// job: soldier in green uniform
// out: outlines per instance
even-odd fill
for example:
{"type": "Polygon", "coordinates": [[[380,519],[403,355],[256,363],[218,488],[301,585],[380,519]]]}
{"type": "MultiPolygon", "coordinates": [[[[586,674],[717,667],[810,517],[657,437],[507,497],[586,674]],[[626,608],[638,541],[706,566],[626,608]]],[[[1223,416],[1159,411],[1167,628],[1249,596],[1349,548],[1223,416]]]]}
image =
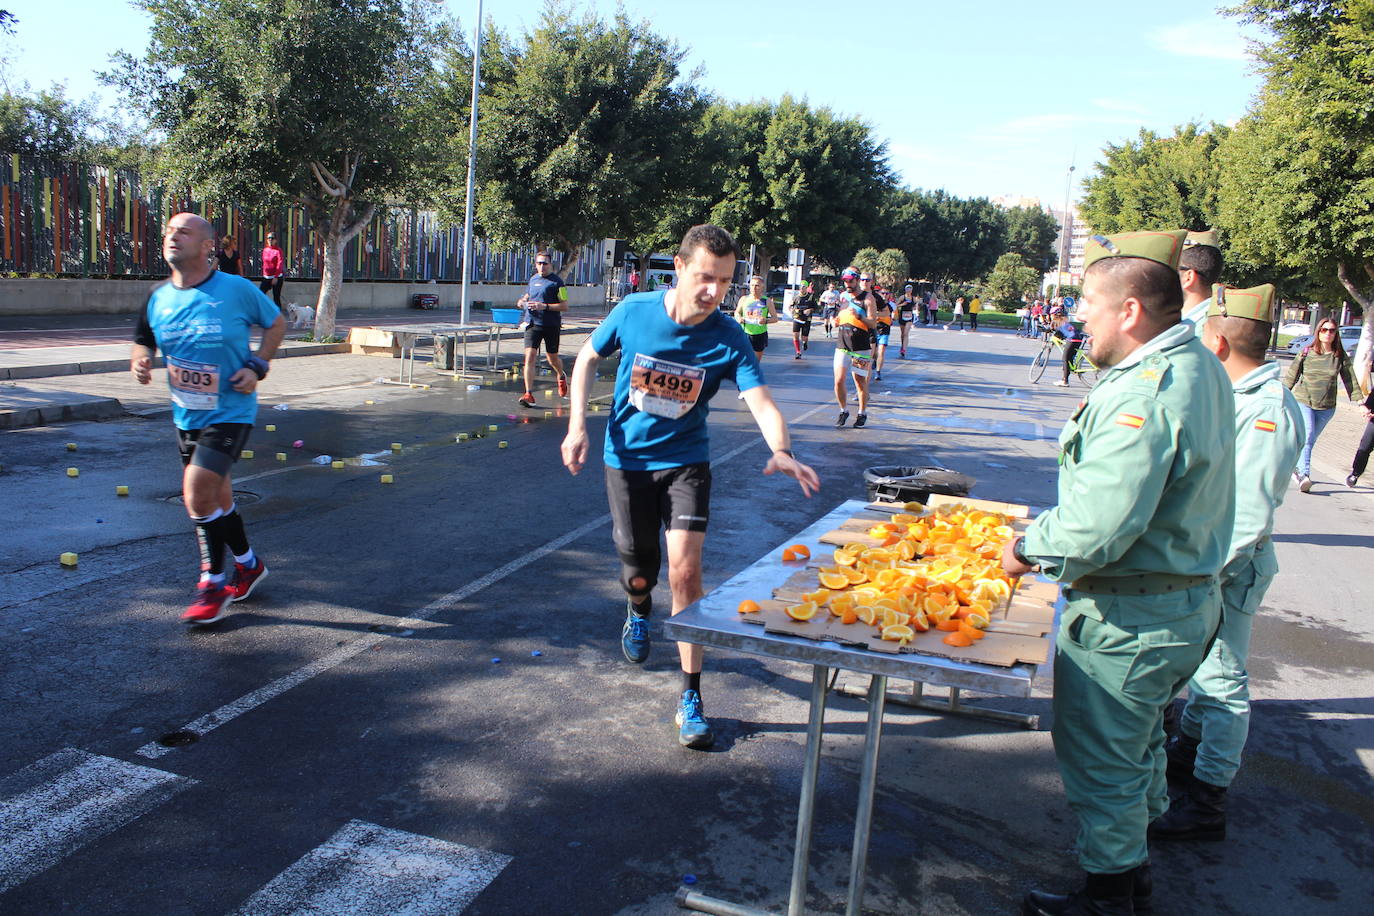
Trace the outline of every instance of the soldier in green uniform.
{"type": "Polygon", "coordinates": [[[1185,231],[1093,236],[1086,244],[1082,307],[1102,377],[1062,431],[1058,505],[1034,520],[1024,537],[1009,542],[1001,563],[1011,576],[1038,569],[1066,586],[1054,668],[1053,737],[1068,800],[1079,818],[1078,850],[1087,878],[1085,888],[1066,897],[1033,890],[1022,903],[1025,914],[1130,914],[1150,901],[1146,825],[1168,809],[1162,713],[1202,662],[1220,620],[1221,600],[1217,577],[1225,559],[1234,517],[1234,404],[1227,374],[1181,318],[1182,295],[1177,272],[1185,231]]]}
{"type": "Polygon", "coordinates": [[[1210,296],[1214,285],[1219,283],[1223,264],[1218,235],[1214,230],[1188,232],[1184,242],[1184,248],[1180,257],[1179,274],[1184,295],[1183,318],[1193,324],[1197,334],[1201,335],[1211,301],[1210,296]]]}
{"type": "Polygon", "coordinates": [[[1278,568],[1271,536],[1275,512],[1286,496],[1290,472],[1304,443],[1305,426],[1298,402],[1281,382],[1279,365],[1264,358],[1272,329],[1273,285],[1231,290],[1219,285],[1214,288],[1202,341],[1219,359],[1231,380],[1236,408],[1236,513],[1227,559],[1221,574],[1223,610],[1219,634],[1188,686],[1190,695],[1177,732],[1167,746],[1169,786],[1184,789],[1183,799],[1149,827],[1151,840],[1225,838],[1225,794],[1239,767],[1248,731],[1249,699],[1246,668],[1253,618],[1278,568]]]}

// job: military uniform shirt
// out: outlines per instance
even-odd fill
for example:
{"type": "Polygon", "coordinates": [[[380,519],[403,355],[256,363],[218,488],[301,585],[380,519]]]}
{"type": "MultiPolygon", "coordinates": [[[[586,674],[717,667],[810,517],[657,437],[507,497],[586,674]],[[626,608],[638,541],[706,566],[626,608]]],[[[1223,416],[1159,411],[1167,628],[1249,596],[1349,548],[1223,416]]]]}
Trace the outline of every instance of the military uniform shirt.
{"type": "Polygon", "coordinates": [[[1086,575],[1127,576],[1140,574],[1217,575],[1225,560],[1234,518],[1234,402],[1229,381],[1219,361],[1196,339],[1192,325],[1181,321],[1137,349],[1118,365],[1107,370],[1062,431],[1057,506],[1039,516],[1026,531],[1022,553],[1037,560],[1048,577],[1068,583],[1086,575]]]}

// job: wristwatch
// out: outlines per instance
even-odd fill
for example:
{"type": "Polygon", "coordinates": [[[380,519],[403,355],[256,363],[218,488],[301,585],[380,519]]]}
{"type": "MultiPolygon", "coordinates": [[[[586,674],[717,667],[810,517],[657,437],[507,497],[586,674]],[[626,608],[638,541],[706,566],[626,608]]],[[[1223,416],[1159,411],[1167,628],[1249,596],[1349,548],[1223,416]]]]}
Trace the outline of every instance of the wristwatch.
{"type": "Polygon", "coordinates": [[[1021,547],[1022,547],[1023,537],[1018,536],[1013,540],[1011,550],[1014,558],[1025,565],[1034,567],[1036,564],[1023,554],[1021,547]]]}
{"type": "Polygon", "coordinates": [[[251,369],[257,376],[260,381],[267,376],[269,369],[269,365],[268,361],[256,356],[250,356],[248,360],[245,364],[245,368],[251,369]]]}

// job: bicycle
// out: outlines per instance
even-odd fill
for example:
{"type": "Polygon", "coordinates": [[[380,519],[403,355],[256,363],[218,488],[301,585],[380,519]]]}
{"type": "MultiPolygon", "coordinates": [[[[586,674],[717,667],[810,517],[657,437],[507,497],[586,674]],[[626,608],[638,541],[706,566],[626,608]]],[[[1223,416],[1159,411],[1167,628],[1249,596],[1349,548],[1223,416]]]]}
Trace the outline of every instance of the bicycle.
{"type": "MultiPolygon", "coordinates": [[[[1081,384],[1090,389],[1098,381],[1099,368],[1091,359],[1089,353],[1091,338],[1086,338],[1074,355],[1069,366],[1070,374],[1081,384]]],[[[1064,342],[1062,338],[1051,334],[1047,338],[1040,352],[1033,358],[1029,371],[1029,380],[1035,384],[1042,376],[1051,359],[1053,349],[1063,350],[1064,342]]]]}

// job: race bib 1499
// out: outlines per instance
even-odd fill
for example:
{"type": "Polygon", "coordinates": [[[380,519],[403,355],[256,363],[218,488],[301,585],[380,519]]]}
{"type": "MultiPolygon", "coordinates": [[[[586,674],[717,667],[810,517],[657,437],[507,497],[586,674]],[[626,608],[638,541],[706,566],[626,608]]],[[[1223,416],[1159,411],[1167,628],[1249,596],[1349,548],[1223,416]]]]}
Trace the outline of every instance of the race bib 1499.
{"type": "Polygon", "coordinates": [[[637,354],[633,360],[629,395],[631,403],[639,410],[657,416],[675,419],[687,414],[696,404],[705,381],[705,370],[641,354],[637,354]]]}

